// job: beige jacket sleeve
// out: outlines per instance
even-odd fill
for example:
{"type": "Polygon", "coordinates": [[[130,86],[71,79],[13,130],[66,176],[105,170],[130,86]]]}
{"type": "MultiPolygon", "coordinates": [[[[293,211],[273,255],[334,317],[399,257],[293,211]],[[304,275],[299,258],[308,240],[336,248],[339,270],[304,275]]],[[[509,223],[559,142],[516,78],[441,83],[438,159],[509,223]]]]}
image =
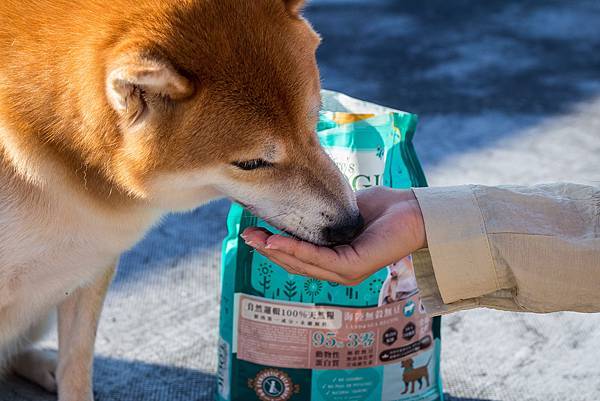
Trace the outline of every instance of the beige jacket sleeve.
{"type": "Polygon", "coordinates": [[[437,315],[468,308],[483,307],[506,310],[538,312],[568,311],[600,312],[600,188],[573,184],[552,184],[530,187],[504,187],[466,186],[414,189],[424,218],[429,248],[414,255],[415,270],[426,308],[430,314],[437,315]]]}

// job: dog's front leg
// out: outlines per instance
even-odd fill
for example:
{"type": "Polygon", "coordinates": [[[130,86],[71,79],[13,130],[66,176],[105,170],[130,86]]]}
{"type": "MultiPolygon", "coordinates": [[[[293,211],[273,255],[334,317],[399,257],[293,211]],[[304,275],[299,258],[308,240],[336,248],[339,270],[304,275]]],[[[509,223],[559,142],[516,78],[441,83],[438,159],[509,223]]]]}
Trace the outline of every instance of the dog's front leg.
{"type": "Polygon", "coordinates": [[[114,265],[108,269],[92,283],[75,291],[59,306],[58,311],[59,357],[57,375],[59,401],[93,401],[92,382],[92,370],[94,347],[98,322],[105,296],[115,271],[114,265]]]}

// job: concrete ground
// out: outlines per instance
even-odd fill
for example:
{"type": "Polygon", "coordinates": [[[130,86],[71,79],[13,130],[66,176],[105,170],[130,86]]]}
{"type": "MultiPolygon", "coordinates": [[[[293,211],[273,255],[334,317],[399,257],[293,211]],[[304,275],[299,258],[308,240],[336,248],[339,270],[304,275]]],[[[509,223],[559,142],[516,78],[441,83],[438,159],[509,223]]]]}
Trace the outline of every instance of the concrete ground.
{"type": "MultiPolygon", "coordinates": [[[[598,1],[484,1],[313,0],[306,13],[324,39],[318,55],[325,87],[393,107],[419,113],[421,120],[415,143],[431,185],[520,183],[525,184],[556,181],[600,182],[600,6],[598,1]]],[[[187,214],[170,216],[143,241],[123,257],[119,273],[108,297],[99,330],[94,381],[97,401],[211,401],[215,380],[220,244],[224,233],[228,201],[219,201],[187,214]]],[[[600,400],[600,316],[569,313],[532,315],[476,310],[451,315],[443,320],[443,376],[448,400],[477,401],[557,400],[580,401],[600,400]]],[[[0,385],[0,401],[44,401],[56,399],[18,379],[12,378],[0,385]]],[[[56,340],[51,338],[44,345],[54,349],[56,340]]]]}

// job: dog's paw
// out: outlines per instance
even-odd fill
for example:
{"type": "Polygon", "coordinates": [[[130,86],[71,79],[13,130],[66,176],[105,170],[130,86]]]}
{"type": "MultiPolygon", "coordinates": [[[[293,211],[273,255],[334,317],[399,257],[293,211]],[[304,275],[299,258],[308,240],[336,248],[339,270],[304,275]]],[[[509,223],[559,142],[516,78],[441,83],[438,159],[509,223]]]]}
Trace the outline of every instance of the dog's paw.
{"type": "Polygon", "coordinates": [[[28,349],[17,355],[12,365],[14,372],[28,380],[39,385],[47,391],[53,393],[57,393],[57,383],[55,374],[57,366],[57,357],[55,352],[45,351],[34,349],[28,349]]]}

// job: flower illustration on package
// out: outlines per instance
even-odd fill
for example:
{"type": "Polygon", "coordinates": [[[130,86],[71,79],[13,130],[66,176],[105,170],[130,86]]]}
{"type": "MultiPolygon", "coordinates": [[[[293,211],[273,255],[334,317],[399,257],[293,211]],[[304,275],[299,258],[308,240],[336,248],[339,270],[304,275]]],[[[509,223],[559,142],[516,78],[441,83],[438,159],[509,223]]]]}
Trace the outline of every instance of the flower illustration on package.
{"type": "Polygon", "coordinates": [[[323,285],[321,281],[313,278],[307,280],[304,284],[304,291],[307,295],[311,297],[311,302],[314,302],[314,297],[320,294],[321,291],[323,287],[323,285]]]}

